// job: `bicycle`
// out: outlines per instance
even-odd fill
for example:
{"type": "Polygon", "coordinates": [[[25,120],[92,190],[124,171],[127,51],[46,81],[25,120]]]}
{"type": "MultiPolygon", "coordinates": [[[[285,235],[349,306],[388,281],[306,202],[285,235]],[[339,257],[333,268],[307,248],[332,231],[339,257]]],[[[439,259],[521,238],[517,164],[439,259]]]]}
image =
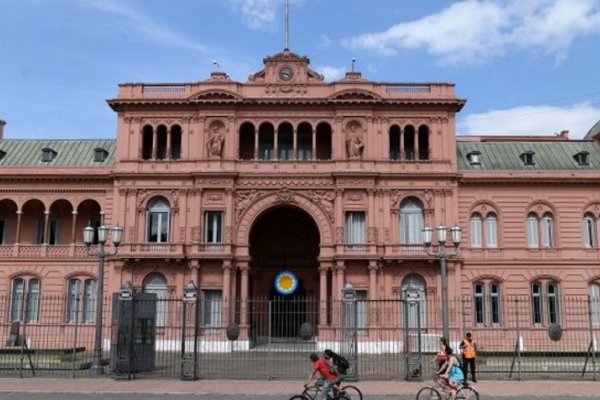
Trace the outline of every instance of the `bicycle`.
{"type": "MultiPolygon", "coordinates": [[[[417,393],[416,400],[449,400],[451,397],[451,393],[448,387],[441,381],[439,376],[435,376],[432,384],[421,388],[417,393]]],[[[465,381],[464,381],[458,386],[456,398],[458,400],[479,400],[479,394],[475,388],[471,386],[465,381]]]]}
{"type": "MultiPolygon", "coordinates": [[[[362,393],[356,386],[350,385],[342,386],[334,397],[329,396],[328,398],[343,400],[362,400],[362,393]]],[[[313,385],[306,388],[302,393],[306,400],[315,400],[317,395],[321,390],[320,386],[313,385]]]]}

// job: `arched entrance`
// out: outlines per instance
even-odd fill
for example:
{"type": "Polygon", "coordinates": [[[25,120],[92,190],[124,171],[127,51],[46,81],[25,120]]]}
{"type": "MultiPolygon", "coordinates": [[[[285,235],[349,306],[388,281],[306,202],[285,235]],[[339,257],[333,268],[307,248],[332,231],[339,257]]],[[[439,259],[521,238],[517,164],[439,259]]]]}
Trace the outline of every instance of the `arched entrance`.
{"type": "Polygon", "coordinates": [[[306,321],[316,326],[319,286],[318,260],[320,239],[319,230],[311,216],[301,209],[290,206],[277,206],[266,211],[256,218],[250,232],[250,270],[249,293],[254,303],[251,317],[255,340],[260,337],[283,338],[297,337],[300,325],[306,321]],[[277,277],[279,285],[274,285],[277,277]]]}

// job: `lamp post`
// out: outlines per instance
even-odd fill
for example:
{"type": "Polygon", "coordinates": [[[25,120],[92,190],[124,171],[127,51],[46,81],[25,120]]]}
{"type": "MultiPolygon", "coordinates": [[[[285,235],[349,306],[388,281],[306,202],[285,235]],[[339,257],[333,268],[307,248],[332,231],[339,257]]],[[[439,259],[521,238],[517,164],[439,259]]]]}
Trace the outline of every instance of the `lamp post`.
{"type": "Polygon", "coordinates": [[[440,224],[436,229],[437,233],[438,248],[437,252],[431,250],[432,239],[433,235],[433,228],[426,226],[423,230],[423,240],[428,255],[438,257],[440,262],[442,301],[443,336],[449,341],[449,323],[448,294],[447,271],[446,258],[458,255],[458,246],[460,245],[461,237],[461,228],[457,225],[453,226],[450,230],[454,248],[454,252],[446,252],[446,243],[448,227],[440,224]]]}
{"type": "Polygon", "coordinates": [[[102,355],[103,299],[104,271],[104,262],[106,258],[117,255],[119,246],[121,242],[124,229],[117,224],[112,230],[112,242],[116,250],[112,253],[107,253],[104,248],[108,238],[109,228],[103,225],[97,228],[98,240],[98,249],[94,252],[90,251],[90,247],[93,242],[95,230],[92,226],[88,226],[83,229],[83,239],[87,249],[87,254],[91,256],[97,256],[99,261],[98,266],[98,279],[96,287],[96,301],[95,336],[92,363],[90,369],[91,375],[100,375],[104,373],[101,359],[102,355]]]}

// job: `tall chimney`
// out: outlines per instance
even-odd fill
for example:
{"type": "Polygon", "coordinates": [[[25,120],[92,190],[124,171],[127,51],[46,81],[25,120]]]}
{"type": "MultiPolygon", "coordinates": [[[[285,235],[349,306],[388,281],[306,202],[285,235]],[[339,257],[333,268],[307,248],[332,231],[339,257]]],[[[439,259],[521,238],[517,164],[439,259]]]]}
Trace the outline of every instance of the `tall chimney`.
{"type": "Polygon", "coordinates": [[[1,119],[0,120],[0,140],[4,139],[3,138],[4,126],[6,125],[6,121],[1,119]]]}

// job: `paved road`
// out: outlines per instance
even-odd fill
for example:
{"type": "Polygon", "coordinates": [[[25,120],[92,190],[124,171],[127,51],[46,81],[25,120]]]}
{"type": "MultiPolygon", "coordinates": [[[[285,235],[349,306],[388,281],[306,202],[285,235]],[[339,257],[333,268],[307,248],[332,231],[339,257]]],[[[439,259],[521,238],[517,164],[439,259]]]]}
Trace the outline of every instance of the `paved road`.
{"type": "MultiPolygon", "coordinates": [[[[235,395],[195,394],[162,394],[158,395],[142,394],[122,394],[108,393],[88,394],[74,393],[70,394],[66,393],[41,393],[37,394],[31,393],[16,393],[0,392],[0,400],[287,400],[289,397],[282,395],[245,395],[239,394],[235,395]]],[[[376,395],[367,397],[363,400],[414,400],[416,396],[404,394],[399,396],[385,395],[376,395]]],[[[531,400],[540,400],[541,396],[526,396],[518,395],[516,396],[482,396],[480,400],[506,400],[510,399],[531,400]]],[[[543,396],[543,400],[572,400],[575,398],[568,396],[543,396]]],[[[578,397],[578,399],[592,399],[596,397],[578,397]]]]}

